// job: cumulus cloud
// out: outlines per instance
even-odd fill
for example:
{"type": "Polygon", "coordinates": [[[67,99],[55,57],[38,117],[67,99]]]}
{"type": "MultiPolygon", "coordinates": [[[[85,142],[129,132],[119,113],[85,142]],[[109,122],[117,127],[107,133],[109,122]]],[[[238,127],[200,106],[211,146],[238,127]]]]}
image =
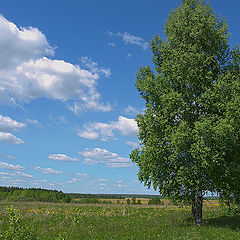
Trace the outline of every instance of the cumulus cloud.
{"type": "Polygon", "coordinates": [[[64,154],[50,154],[48,157],[49,159],[58,161],[73,162],[79,161],[79,159],[77,158],[72,158],[64,154]]]}
{"type": "Polygon", "coordinates": [[[0,168],[10,170],[24,170],[24,167],[20,165],[16,165],[10,164],[4,162],[0,162],[0,168]]]}
{"type": "Polygon", "coordinates": [[[0,131],[3,132],[9,132],[16,131],[26,126],[24,125],[26,124],[19,122],[18,122],[14,120],[9,117],[5,117],[1,115],[0,116],[0,131]]]}
{"type": "Polygon", "coordinates": [[[24,141],[19,138],[18,138],[14,135],[10,133],[0,132],[0,141],[7,144],[24,144],[24,141]]]}
{"type": "Polygon", "coordinates": [[[85,150],[81,151],[78,153],[84,157],[84,163],[89,165],[100,164],[105,164],[107,167],[112,168],[130,167],[132,165],[130,159],[128,158],[124,158],[115,153],[113,153],[105,149],[97,148],[91,150],[91,149],[86,148],[85,150]]]}
{"type": "MultiPolygon", "coordinates": [[[[54,56],[54,50],[49,44],[44,34],[36,28],[29,27],[29,28],[18,27],[13,23],[7,20],[0,14],[0,104],[16,105],[18,103],[25,103],[38,98],[45,98],[53,100],[58,100],[63,102],[70,101],[75,101],[87,106],[82,110],[94,110],[102,111],[101,97],[96,89],[97,81],[100,73],[110,77],[110,70],[98,67],[97,63],[92,63],[92,70],[97,69],[98,71],[85,70],[76,65],[60,60],[53,60],[48,58],[49,55],[54,56]],[[90,101],[92,104],[88,104],[90,101]]],[[[87,64],[91,63],[90,59],[87,64]]]]}
{"type": "Polygon", "coordinates": [[[26,62],[30,60],[39,58],[43,55],[54,55],[54,50],[50,46],[44,34],[42,33],[36,28],[31,27],[27,28],[18,28],[14,23],[10,22],[0,14],[0,50],[1,48],[0,55],[0,69],[10,69],[19,65],[23,62],[26,62]]]}
{"type": "Polygon", "coordinates": [[[78,136],[91,140],[95,139],[99,139],[103,141],[107,141],[111,139],[114,139],[114,132],[116,131],[120,132],[120,134],[127,136],[131,136],[133,137],[137,135],[138,131],[137,123],[134,119],[130,119],[122,116],[119,116],[118,121],[107,123],[91,123],[85,124],[81,130],[78,130],[78,136]]]}
{"type": "Polygon", "coordinates": [[[106,34],[110,37],[120,37],[126,45],[127,44],[131,44],[140,46],[143,50],[145,50],[149,47],[149,43],[144,41],[144,39],[140,37],[132,35],[126,32],[122,33],[118,32],[120,33],[114,33],[110,31],[107,31],[106,34]]]}
{"type": "Polygon", "coordinates": [[[42,168],[38,166],[33,166],[33,170],[34,168],[35,170],[44,174],[51,174],[58,175],[63,173],[60,171],[49,168],[42,168]]]}
{"type": "Polygon", "coordinates": [[[0,141],[7,144],[23,144],[24,142],[24,141],[18,138],[10,132],[12,131],[16,131],[26,126],[24,125],[26,124],[19,122],[18,122],[14,120],[9,117],[7,117],[0,115],[0,141]]]}

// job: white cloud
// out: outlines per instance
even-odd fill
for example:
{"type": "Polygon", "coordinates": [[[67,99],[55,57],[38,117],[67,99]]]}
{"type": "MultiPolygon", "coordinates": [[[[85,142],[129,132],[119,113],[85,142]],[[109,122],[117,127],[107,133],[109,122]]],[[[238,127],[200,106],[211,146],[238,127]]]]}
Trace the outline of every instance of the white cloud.
{"type": "Polygon", "coordinates": [[[71,104],[68,105],[68,109],[69,109],[76,114],[78,114],[84,111],[89,110],[96,111],[107,112],[112,110],[112,108],[110,104],[109,103],[105,104],[103,104],[99,102],[94,100],[94,99],[92,100],[88,99],[90,100],[83,103],[82,103],[75,101],[71,104]]]}
{"type": "Polygon", "coordinates": [[[59,100],[64,102],[70,99],[76,99],[84,101],[88,99],[96,100],[99,96],[95,88],[97,76],[86,70],[80,69],[80,67],[73,65],[62,60],[53,60],[43,57],[36,60],[31,60],[27,62],[24,62],[15,69],[8,71],[0,70],[1,76],[1,87],[7,91],[10,95],[21,102],[28,102],[34,99],[44,97],[50,99],[59,100]]]}
{"type": "Polygon", "coordinates": [[[83,178],[88,178],[90,177],[86,174],[82,173],[76,173],[76,176],[83,178]]]}
{"type": "Polygon", "coordinates": [[[79,161],[79,159],[77,158],[72,158],[64,154],[50,154],[48,157],[49,159],[58,161],[73,162],[79,161]]]}
{"type": "Polygon", "coordinates": [[[83,110],[97,110],[102,111],[104,104],[101,103],[101,97],[96,89],[97,81],[99,74],[110,76],[110,70],[103,68],[96,68],[98,73],[92,72],[88,70],[82,69],[78,66],[61,60],[53,60],[46,57],[49,55],[53,55],[54,51],[47,41],[46,36],[36,28],[29,27],[29,28],[18,27],[13,23],[0,16],[0,104],[15,105],[19,103],[25,103],[38,98],[45,98],[53,100],[58,100],[64,102],[69,101],[73,101],[84,106],[83,110]]]}
{"type": "Polygon", "coordinates": [[[20,165],[16,165],[10,164],[4,162],[0,162],[0,168],[6,169],[9,170],[24,170],[24,167],[20,165]]]}
{"type": "Polygon", "coordinates": [[[12,160],[16,159],[17,158],[9,154],[6,154],[5,157],[12,160]]]}
{"type": "Polygon", "coordinates": [[[20,172],[21,171],[16,171],[18,172],[12,173],[0,172],[0,175],[5,175],[18,177],[29,178],[33,178],[33,175],[28,174],[20,172]]]}
{"type": "Polygon", "coordinates": [[[127,58],[133,57],[132,56],[132,54],[130,53],[128,53],[126,57],[127,58]]]}
{"type": "Polygon", "coordinates": [[[108,45],[112,47],[115,47],[117,45],[113,42],[109,42],[108,45]]]}
{"type": "Polygon", "coordinates": [[[0,131],[3,132],[7,132],[16,131],[26,126],[24,125],[26,124],[19,122],[18,122],[14,120],[9,117],[5,117],[1,115],[0,116],[0,131]]]}
{"type": "Polygon", "coordinates": [[[33,178],[33,175],[28,174],[20,172],[21,171],[17,171],[16,173],[10,175],[26,178],[33,178]]]}
{"type": "Polygon", "coordinates": [[[109,179],[101,178],[96,180],[99,182],[107,182],[108,180],[109,179]]]}
{"type": "Polygon", "coordinates": [[[38,166],[34,166],[33,168],[37,171],[38,171],[44,174],[54,174],[55,175],[62,174],[62,172],[60,171],[49,168],[42,168],[38,166]]]}
{"type": "Polygon", "coordinates": [[[112,36],[116,35],[112,32],[108,30],[109,31],[105,32],[108,36],[112,36]]]}
{"type": "Polygon", "coordinates": [[[24,144],[24,141],[10,133],[0,132],[0,141],[7,144],[24,144]]]}
{"type": "Polygon", "coordinates": [[[26,122],[30,124],[31,125],[37,126],[41,126],[41,123],[34,119],[26,119],[26,122]]]}
{"type": "Polygon", "coordinates": [[[24,141],[18,138],[14,135],[11,133],[8,132],[12,131],[16,131],[26,126],[24,125],[26,124],[19,122],[18,122],[14,120],[9,117],[5,117],[1,115],[0,116],[0,141],[4,143],[11,144],[23,144],[24,142],[24,141]]]}
{"type": "Polygon", "coordinates": [[[132,44],[137,45],[144,49],[145,51],[149,46],[150,45],[146,42],[140,37],[132,35],[126,32],[122,33],[118,33],[117,36],[121,37],[123,40],[125,44],[132,44]]]}
{"type": "Polygon", "coordinates": [[[83,181],[83,180],[77,178],[73,178],[72,180],[66,182],[68,183],[72,183],[73,184],[83,181]]]}
{"type": "Polygon", "coordinates": [[[139,143],[138,142],[126,141],[126,144],[134,148],[135,148],[139,147],[139,143]]]}
{"type": "Polygon", "coordinates": [[[80,58],[82,59],[80,59],[83,66],[84,67],[85,67],[91,71],[91,72],[96,74],[103,75],[108,78],[110,77],[111,73],[111,72],[110,68],[107,68],[99,67],[97,62],[92,61],[91,58],[90,58],[86,56],[82,57],[80,58]]]}
{"type": "Polygon", "coordinates": [[[132,165],[130,159],[128,158],[124,158],[119,156],[118,154],[110,152],[109,151],[105,149],[97,148],[91,150],[86,148],[84,151],[79,151],[79,154],[83,156],[84,158],[84,163],[87,164],[91,165],[98,164],[105,164],[107,167],[112,168],[130,167],[132,165]]]}
{"type": "Polygon", "coordinates": [[[78,130],[77,135],[83,138],[85,138],[91,140],[95,139],[99,139],[103,141],[107,141],[111,139],[114,139],[114,131],[118,131],[123,135],[127,136],[131,136],[133,137],[137,135],[138,131],[137,123],[134,119],[130,119],[122,116],[119,116],[118,121],[114,122],[106,123],[89,123],[84,125],[82,130],[78,130]]]}
{"type": "Polygon", "coordinates": [[[123,109],[125,114],[130,115],[135,115],[141,112],[140,110],[139,112],[139,110],[135,108],[130,105],[127,106],[127,107],[123,109]]]}
{"type": "Polygon", "coordinates": [[[131,44],[140,46],[143,50],[145,50],[149,47],[149,43],[144,41],[144,39],[140,37],[132,35],[126,32],[122,33],[117,33],[117,34],[110,31],[107,31],[106,34],[110,37],[118,37],[122,38],[123,42],[126,44],[131,44]]]}
{"type": "Polygon", "coordinates": [[[133,119],[125,118],[127,117],[120,116],[118,120],[118,122],[116,122],[116,129],[118,129],[121,133],[122,135],[129,136],[136,136],[138,132],[138,129],[136,121],[133,119]]]}
{"type": "Polygon", "coordinates": [[[123,183],[125,181],[122,180],[118,180],[117,183],[123,183]]]}
{"type": "Polygon", "coordinates": [[[128,186],[127,185],[119,184],[114,184],[112,185],[119,188],[123,188],[128,186]]]}
{"type": "Polygon", "coordinates": [[[99,134],[93,130],[92,131],[90,127],[89,129],[89,126],[86,127],[87,129],[79,131],[78,133],[78,137],[79,136],[86,139],[92,140],[97,139],[99,138],[99,134]]]}
{"type": "Polygon", "coordinates": [[[101,187],[105,187],[107,185],[103,183],[99,183],[98,186],[101,187]]]}
{"type": "Polygon", "coordinates": [[[10,22],[1,15],[0,16],[0,50],[1,48],[0,55],[0,69],[10,69],[19,65],[23,62],[26,62],[30,60],[36,59],[44,55],[53,55],[54,53],[53,48],[51,48],[46,39],[45,35],[36,28],[31,27],[27,28],[18,28],[14,23],[10,22]]]}

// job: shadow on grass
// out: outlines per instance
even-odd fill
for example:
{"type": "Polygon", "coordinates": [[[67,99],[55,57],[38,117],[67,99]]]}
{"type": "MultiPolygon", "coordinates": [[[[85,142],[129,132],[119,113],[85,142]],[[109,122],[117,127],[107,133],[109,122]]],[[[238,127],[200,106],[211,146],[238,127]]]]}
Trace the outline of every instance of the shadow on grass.
{"type": "Polygon", "coordinates": [[[229,228],[233,230],[240,230],[240,215],[236,215],[238,216],[223,216],[215,218],[209,219],[206,221],[205,221],[204,225],[210,225],[216,227],[229,228]]]}

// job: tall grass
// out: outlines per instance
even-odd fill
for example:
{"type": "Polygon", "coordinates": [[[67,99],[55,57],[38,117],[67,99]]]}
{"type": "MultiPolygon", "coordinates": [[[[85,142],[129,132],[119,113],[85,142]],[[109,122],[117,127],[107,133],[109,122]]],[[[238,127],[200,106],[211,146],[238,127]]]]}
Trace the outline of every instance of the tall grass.
{"type": "Polygon", "coordinates": [[[205,207],[204,212],[204,222],[201,227],[195,226],[191,219],[191,213],[189,208],[178,208],[174,206],[156,206],[115,204],[109,205],[97,204],[64,204],[22,203],[11,203],[13,207],[9,208],[10,203],[0,203],[0,209],[1,213],[0,218],[0,233],[4,236],[8,236],[7,233],[13,231],[11,226],[12,222],[16,222],[15,235],[17,230],[21,232],[21,238],[14,238],[12,233],[9,238],[1,238],[4,239],[29,239],[58,240],[62,239],[75,240],[87,239],[114,240],[127,240],[131,239],[138,240],[171,239],[182,239],[186,240],[195,239],[231,239],[233,240],[240,239],[240,215],[231,216],[227,214],[225,210],[219,207],[205,207]],[[11,217],[13,212],[15,215],[15,221],[11,217]]]}

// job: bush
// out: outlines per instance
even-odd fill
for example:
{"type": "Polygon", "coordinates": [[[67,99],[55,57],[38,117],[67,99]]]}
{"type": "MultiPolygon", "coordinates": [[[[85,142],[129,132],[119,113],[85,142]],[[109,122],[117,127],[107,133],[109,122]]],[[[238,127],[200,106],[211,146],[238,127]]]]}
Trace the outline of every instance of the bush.
{"type": "Polygon", "coordinates": [[[163,205],[164,204],[160,199],[159,197],[155,196],[147,202],[149,203],[147,204],[152,205],[163,205]]]}
{"type": "Polygon", "coordinates": [[[136,204],[136,198],[134,197],[132,197],[132,204],[136,204]]]}

